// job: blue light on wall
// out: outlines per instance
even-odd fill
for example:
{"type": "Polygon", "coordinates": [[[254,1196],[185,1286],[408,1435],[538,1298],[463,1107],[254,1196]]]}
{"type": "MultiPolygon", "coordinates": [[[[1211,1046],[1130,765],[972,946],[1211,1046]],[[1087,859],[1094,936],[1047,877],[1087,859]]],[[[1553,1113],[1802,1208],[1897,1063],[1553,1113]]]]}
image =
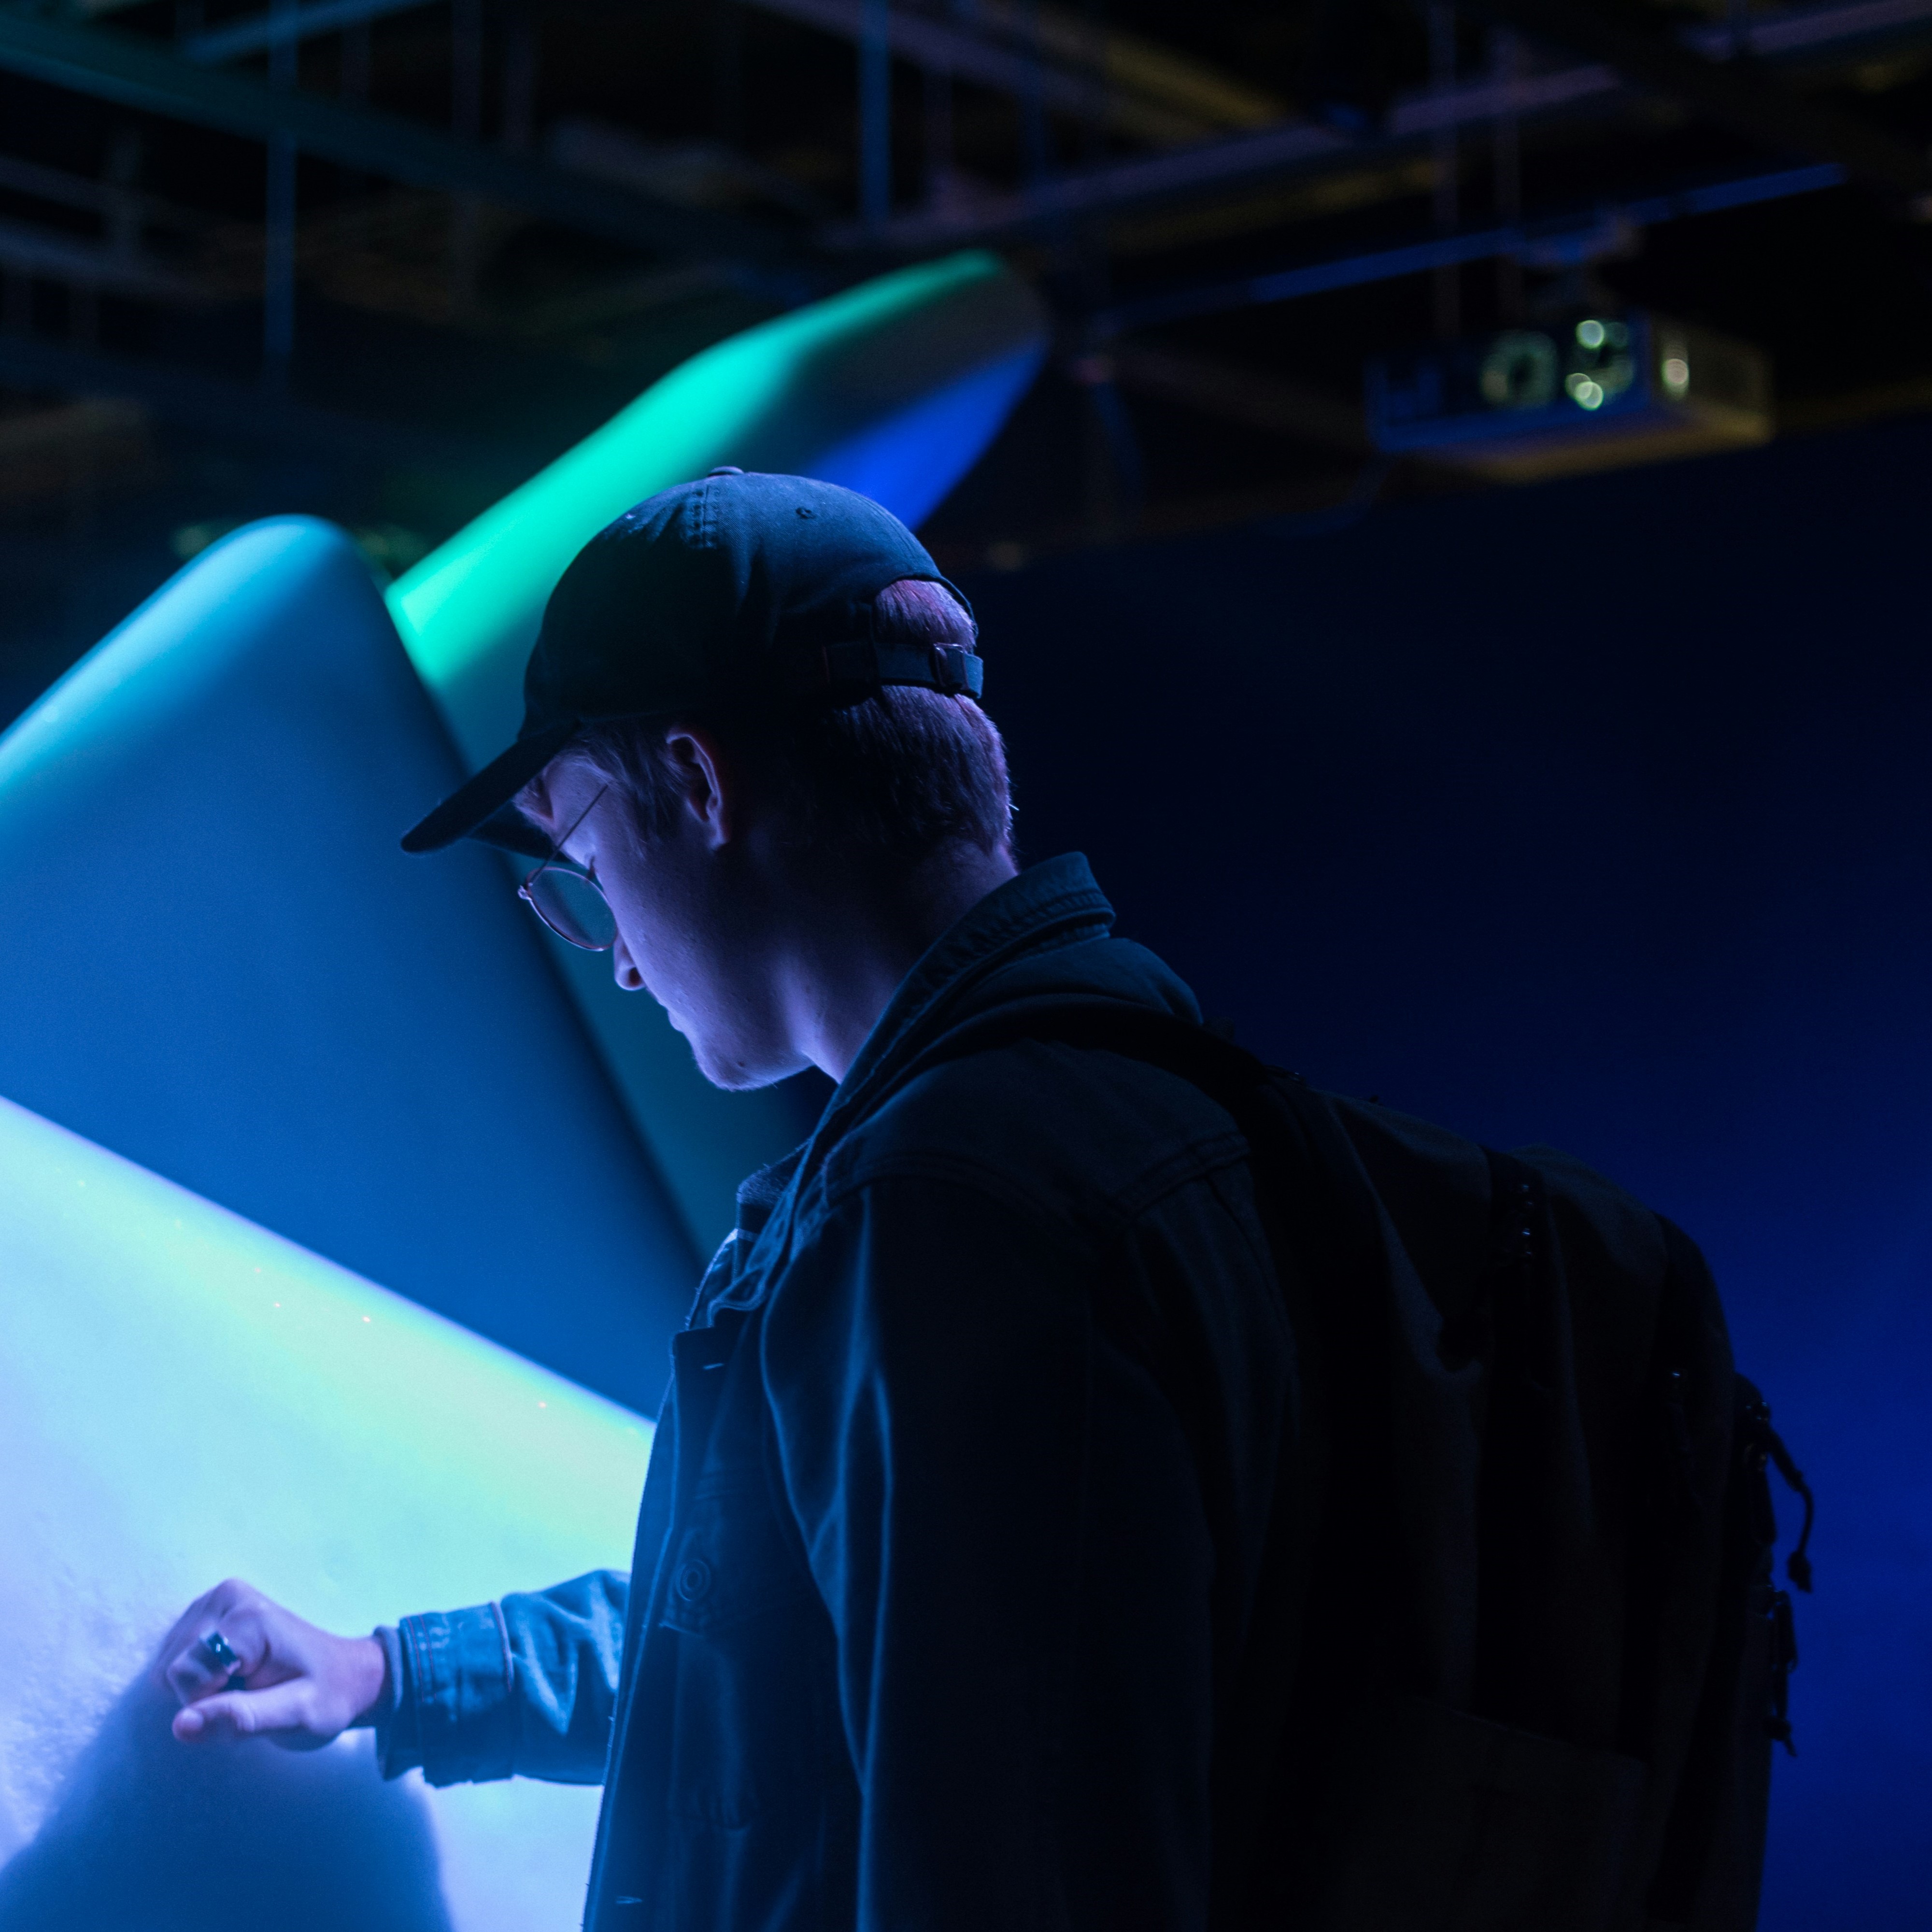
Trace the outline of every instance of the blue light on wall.
{"type": "Polygon", "coordinates": [[[1798,1756],[1777,1761],[1762,1932],[1849,1932],[1925,1924],[1932,1891],[1932,682],[1921,565],[1932,496],[1932,430],[1923,423],[1553,486],[1396,506],[1318,543],[1275,524],[1061,560],[974,582],[1034,854],[1084,844],[1130,935],[1160,950],[1267,1058],[1504,1146],[1540,1140],[1583,1158],[1680,1222],[1707,1250],[1730,1310],[1740,1365],[1762,1384],[1819,1497],[1816,1595],[1797,1600],[1801,1663],[1791,1688],[1798,1756]],[[1213,650],[1213,676],[1176,675],[1190,640],[1213,650]],[[1108,638],[1105,682],[1067,638],[1108,638]]]}
{"type": "Polygon", "coordinates": [[[692,1246],[495,854],[468,848],[426,864],[400,853],[398,832],[462,776],[447,736],[397,640],[375,583],[345,535],[306,518],[253,525],[200,555],[0,738],[0,865],[10,883],[10,915],[0,925],[0,1094],[632,1406],[654,1411],[695,1263],[692,1246]]]}
{"type": "Polygon", "coordinates": [[[266,1743],[184,1749],[168,1734],[172,1702],[145,1677],[154,1648],[185,1605],[224,1576],[238,1574],[326,1628],[355,1633],[421,1609],[464,1604],[626,1561],[652,1430],[635,1416],[19,1108],[0,1102],[0,1610],[10,1653],[0,1684],[0,1927],[62,1932],[136,1924],[156,1932],[526,1932],[576,1924],[599,1792],[521,1783],[428,1792],[417,1778],[383,1785],[362,1732],[319,1754],[289,1754],[266,1743]]]}

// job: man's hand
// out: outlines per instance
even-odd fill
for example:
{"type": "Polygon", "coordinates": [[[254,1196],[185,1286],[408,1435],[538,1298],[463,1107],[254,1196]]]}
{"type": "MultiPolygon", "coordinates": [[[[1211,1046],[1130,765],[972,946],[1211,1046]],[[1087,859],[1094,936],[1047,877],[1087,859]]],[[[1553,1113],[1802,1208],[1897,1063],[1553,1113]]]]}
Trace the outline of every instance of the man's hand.
{"type": "Polygon", "coordinates": [[[260,1735],[292,1750],[320,1748],[352,1725],[380,1700],[386,1685],[386,1659],[381,1644],[373,1636],[344,1638],[322,1631],[266,1599],[248,1584],[230,1579],[202,1596],[180,1618],[161,1648],[154,1673],[184,1706],[172,1719],[172,1734],[183,1742],[260,1735]],[[219,1661],[226,1646],[234,1661],[219,1661]]]}

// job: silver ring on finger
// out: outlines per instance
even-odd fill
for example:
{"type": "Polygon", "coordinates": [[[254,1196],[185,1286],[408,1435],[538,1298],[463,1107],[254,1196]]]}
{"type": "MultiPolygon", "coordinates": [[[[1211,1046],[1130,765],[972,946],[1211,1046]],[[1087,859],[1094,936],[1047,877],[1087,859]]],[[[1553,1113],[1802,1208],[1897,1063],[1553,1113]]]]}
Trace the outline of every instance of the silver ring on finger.
{"type": "Polygon", "coordinates": [[[242,1678],[242,1663],[238,1654],[218,1628],[204,1634],[196,1646],[210,1666],[227,1675],[231,1687],[242,1678]]]}

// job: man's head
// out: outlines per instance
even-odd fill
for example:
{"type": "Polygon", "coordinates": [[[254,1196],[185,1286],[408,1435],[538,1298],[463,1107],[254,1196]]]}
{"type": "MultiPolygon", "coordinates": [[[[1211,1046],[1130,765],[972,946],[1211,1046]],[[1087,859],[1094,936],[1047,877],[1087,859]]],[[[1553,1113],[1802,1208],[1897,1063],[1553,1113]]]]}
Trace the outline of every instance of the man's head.
{"type": "Polygon", "coordinates": [[[616,918],[614,965],[620,986],[650,990],[688,1038],[707,1077],[727,1088],[763,1084],[812,1060],[838,1074],[898,978],[938,930],[1012,869],[1007,774],[999,734],[974,699],[980,679],[971,612],[897,520],[854,494],[800,478],[719,474],[643,503],[587,546],[554,593],[526,678],[526,718],[517,743],[416,828],[405,844],[429,850],[467,833],[535,851],[556,849],[596,878],[616,918]]]}

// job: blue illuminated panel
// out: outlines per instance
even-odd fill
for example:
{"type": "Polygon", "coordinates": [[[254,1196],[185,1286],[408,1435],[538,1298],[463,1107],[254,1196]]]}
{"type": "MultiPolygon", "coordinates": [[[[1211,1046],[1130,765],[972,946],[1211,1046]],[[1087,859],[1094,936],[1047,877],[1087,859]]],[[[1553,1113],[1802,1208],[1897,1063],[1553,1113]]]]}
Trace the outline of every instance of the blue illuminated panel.
{"type": "Polygon", "coordinates": [[[189,1601],[225,1576],[238,1574],[323,1627],[346,1632],[626,1563],[652,1433],[646,1422],[14,1106],[0,1106],[0,1604],[9,1658],[0,1680],[0,1924],[66,1932],[136,1924],[158,1932],[564,1932],[578,1922],[598,1791],[520,1781],[430,1792],[416,1775],[386,1786],[376,1774],[365,1732],[316,1754],[288,1754],[268,1743],[185,1748],[168,1736],[171,1700],[143,1681],[153,1648],[189,1601]]]}
{"type": "Polygon", "coordinates": [[[399,832],[460,780],[463,768],[398,640],[370,572],[344,533],[310,519],[284,518],[243,529],[197,557],[0,738],[0,857],[11,910],[0,927],[0,1094],[607,1394],[654,1411],[695,1266],[694,1251],[495,854],[470,848],[424,862],[399,851],[399,832]]]}

